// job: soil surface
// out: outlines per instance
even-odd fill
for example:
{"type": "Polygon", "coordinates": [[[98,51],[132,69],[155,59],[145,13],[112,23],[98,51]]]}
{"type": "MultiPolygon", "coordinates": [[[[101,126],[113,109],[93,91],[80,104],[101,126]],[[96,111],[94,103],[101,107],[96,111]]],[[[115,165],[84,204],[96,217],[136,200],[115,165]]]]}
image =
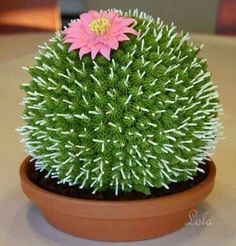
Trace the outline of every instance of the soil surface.
{"type": "Polygon", "coordinates": [[[198,172],[194,179],[182,182],[174,183],[169,184],[169,189],[163,188],[165,187],[159,188],[151,188],[151,195],[146,195],[140,192],[134,191],[127,193],[120,193],[116,196],[113,191],[109,190],[108,191],[98,192],[95,194],[91,194],[93,190],[87,189],[81,189],[77,186],[70,186],[66,184],[57,184],[58,179],[54,178],[45,178],[46,173],[48,172],[44,171],[40,172],[35,170],[35,165],[34,161],[29,162],[28,175],[31,181],[40,187],[48,191],[62,195],[70,197],[86,199],[97,200],[133,200],[153,198],[174,194],[191,188],[196,185],[202,182],[208,175],[210,169],[210,165],[208,161],[204,164],[200,164],[199,167],[203,169],[206,173],[198,172]]]}

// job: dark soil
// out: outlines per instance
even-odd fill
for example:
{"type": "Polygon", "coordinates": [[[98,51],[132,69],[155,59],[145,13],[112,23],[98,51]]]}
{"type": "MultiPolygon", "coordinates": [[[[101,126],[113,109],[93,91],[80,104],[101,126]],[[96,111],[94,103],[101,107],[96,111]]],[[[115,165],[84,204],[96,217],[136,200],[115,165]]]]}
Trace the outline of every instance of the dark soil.
{"type": "Polygon", "coordinates": [[[153,198],[174,194],[191,188],[196,185],[202,182],[208,175],[210,168],[210,164],[207,160],[205,164],[200,164],[199,167],[206,171],[204,173],[198,172],[194,179],[182,182],[174,183],[169,184],[169,189],[163,188],[165,187],[159,188],[151,188],[151,195],[146,195],[140,192],[134,191],[127,193],[120,193],[116,196],[113,191],[109,190],[108,191],[98,192],[95,194],[91,194],[93,190],[87,189],[81,189],[77,186],[70,186],[66,184],[57,184],[58,179],[53,178],[45,178],[46,172],[44,171],[40,172],[35,170],[35,165],[34,161],[29,163],[28,176],[33,183],[46,190],[51,192],[70,197],[86,199],[97,200],[133,200],[153,198]]]}

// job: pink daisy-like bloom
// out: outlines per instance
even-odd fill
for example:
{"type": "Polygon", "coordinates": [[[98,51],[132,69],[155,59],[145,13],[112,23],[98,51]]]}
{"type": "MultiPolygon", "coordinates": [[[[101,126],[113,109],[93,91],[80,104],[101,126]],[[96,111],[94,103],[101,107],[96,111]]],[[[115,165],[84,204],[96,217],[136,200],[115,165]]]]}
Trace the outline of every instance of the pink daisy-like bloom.
{"type": "Polygon", "coordinates": [[[63,31],[65,35],[64,42],[67,43],[71,43],[69,50],[69,52],[73,50],[79,49],[79,53],[80,59],[86,54],[91,53],[92,59],[94,59],[98,53],[102,54],[106,59],[110,60],[110,54],[112,49],[117,50],[119,45],[119,42],[129,40],[129,37],[125,34],[131,34],[138,35],[138,32],[129,25],[136,23],[136,19],[120,16],[115,12],[109,12],[105,11],[101,12],[93,11],[89,11],[88,13],[84,13],[80,15],[80,19],[72,22],[71,23],[68,28],[63,31]]]}

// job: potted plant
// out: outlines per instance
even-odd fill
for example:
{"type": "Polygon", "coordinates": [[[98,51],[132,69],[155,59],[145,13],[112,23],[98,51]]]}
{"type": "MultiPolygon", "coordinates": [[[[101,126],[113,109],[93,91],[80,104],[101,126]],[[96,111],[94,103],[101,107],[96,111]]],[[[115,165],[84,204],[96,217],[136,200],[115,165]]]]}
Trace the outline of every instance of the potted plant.
{"type": "Polygon", "coordinates": [[[122,241],[140,240],[167,234],[183,226],[188,219],[190,211],[205,199],[213,188],[216,170],[214,164],[210,158],[216,142],[220,125],[218,114],[221,109],[216,88],[207,69],[207,61],[198,56],[200,48],[188,43],[188,34],[182,32],[178,35],[174,25],[164,25],[162,21],[137,10],[126,12],[118,10],[92,11],[82,14],[63,31],[58,33],[43,46],[34,66],[26,68],[32,77],[32,82],[21,85],[26,93],[24,100],[25,110],[22,116],[26,123],[20,130],[29,156],[24,161],[20,168],[21,184],[26,195],[39,207],[49,223],[64,231],[80,237],[99,240],[122,241]]]}

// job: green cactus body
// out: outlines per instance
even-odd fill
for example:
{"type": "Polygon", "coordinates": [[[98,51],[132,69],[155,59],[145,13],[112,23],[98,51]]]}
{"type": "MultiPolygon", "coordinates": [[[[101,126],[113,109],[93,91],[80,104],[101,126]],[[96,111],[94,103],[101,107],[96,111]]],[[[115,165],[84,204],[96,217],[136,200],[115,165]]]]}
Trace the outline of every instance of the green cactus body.
{"type": "Polygon", "coordinates": [[[155,20],[146,14],[131,11],[127,13],[118,13],[136,18],[137,22],[135,28],[139,33],[139,37],[130,35],[130,40],[120,43],[119,49],[111,53],[111,62],[98,55],[93,61],[90,55],[86,55],[80,61],[77,51],[68,52],[68,45],[63,43],[63,35],[60,31],[42,48],[34,66],[27,68],[33,79],[29,84],[23,84],[22,87],[26,93],[24,100],[25,110],[22,117],[27,123],[21,128],[27,152],[36,160],[36,168],[41,170],[46,169],[50,177],[59,179],[59,183],[67,183],[87,189],[92,188],[93,192],[112,189],[117,194],[134,190],[149,194],[151,187],[168,187],[169,183],[192,179],[197,171],[203,171],[198,166],[214,149],[220,124],[217,113],[221,110],[218,100],[218,94],[207,70],[206,60],[198,57],[200,49],[187,43],[188,35],[183,33],[177,34],[174,25],[167,26],[159,19],[155,20]]]}

